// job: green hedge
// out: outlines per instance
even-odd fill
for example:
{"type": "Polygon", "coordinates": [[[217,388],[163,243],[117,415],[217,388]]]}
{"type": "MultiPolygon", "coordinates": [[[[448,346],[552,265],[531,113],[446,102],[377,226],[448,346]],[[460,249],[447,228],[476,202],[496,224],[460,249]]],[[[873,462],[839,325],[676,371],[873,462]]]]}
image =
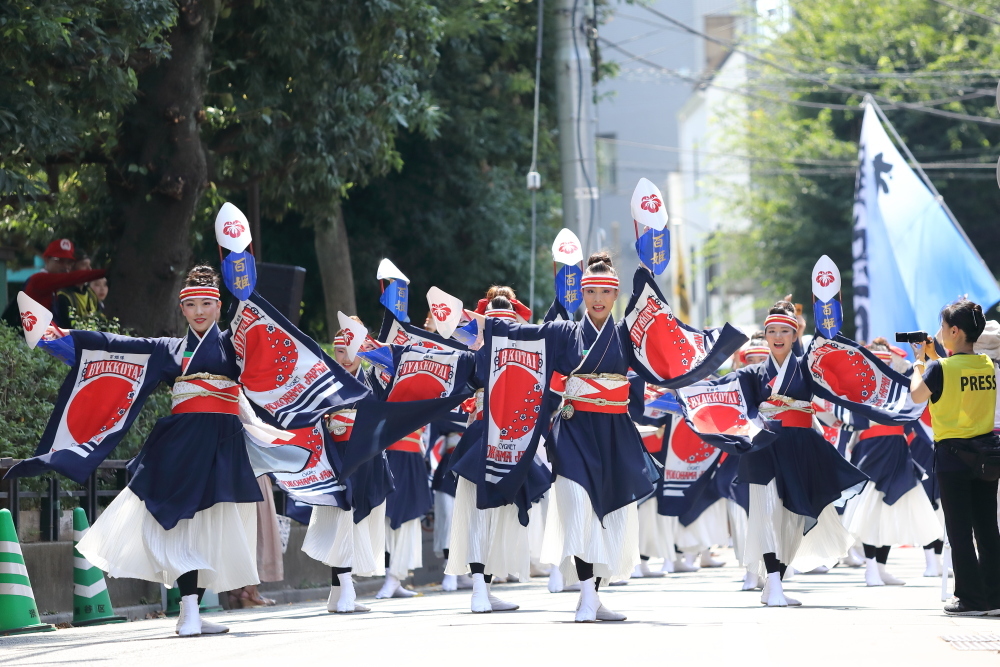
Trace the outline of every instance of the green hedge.
{"type": "MultiPolygon", "coordinates": [[[[26,458],[33,455],[52,412],[59,389],[70,368],[39,349],[30,350],[19,333],[7,326],[0,325],[0,398],[0,457],[26,458]]],[[[129,459],[137,453],[156,420],[170,413],[170,394],[166,386],[161,386],[150,396],[125,439],[109,457],[116,459],[129,459]]]]}

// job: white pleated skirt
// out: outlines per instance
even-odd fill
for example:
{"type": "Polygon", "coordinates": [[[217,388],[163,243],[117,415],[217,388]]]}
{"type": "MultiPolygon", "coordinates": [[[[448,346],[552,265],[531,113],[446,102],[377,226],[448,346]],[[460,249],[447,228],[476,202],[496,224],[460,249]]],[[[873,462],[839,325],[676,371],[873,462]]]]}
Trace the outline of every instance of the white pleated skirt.
{"type": "Polygon", "coordinates": [[[674,560],[674,538],[676,518],[660,515],[658,511],[658,504],[655,498],[651,498],[638,506],[637,510],[639,549],[639,553],[644,556],[674,560]]]}
{"type": "Polygon", "coordinates": [[[884,502],[885,494],[869,483],[861,493],[848,501],[842,520],[847,529],[863,543],[875,546],[890,546],[907,545],[922,546],[942,537],[942,527],[928,498],[922,487],[918,485],[906,493],[890,506],[884,502]]]}
{"type": "Polygon", "coordinates": [[[385,526],[384,513],[386,508],[384,503],[377,507],[360,523],[354,524],[352,511],[328,506],[314,506],[302,549],[308,556],[331,567],[350,567],[353,574],[361,576],[384,576],[385,526]]]}
{"type": "Polygon", "coordinates": [[[739,503],[727,498],[727,510],[729,521],[730,532],[732,539],[734,552],[738,560],[742,563],[746,544],[748,525],[748,514],[739,503]]]}
{"type": "Polygon", "coordinates": [[[747,536],[743,559],[744,566],[762,577],[766,576],[763,560],[763,553],[775,553],[779,561],[800,571],[807,572],[823,565],[829,566],[835,563],[854,542],[854,538],[843,525],[835,507],[832,503],[822,510],[815,526],[803,537],[806,517],[787,511],[777,493],[776,483],[773,479],[765,486],[750,483],[750,509],[748,519],[747,536]]]}
{"type": "Polygon", "coordinates": [[[86,559],[113,577],[142,579],[172,587],[180,575],[195,570],[199,571],[198,586],[218,592],[232,590],[259,583],[256,560],[256,543],[257,509],[255,503],[219,503],[196,513],[193,518],[180,520],[174,528],[166,531],[147,510],[143,501],[126,487],[113,501],[80,541],[77,548],[86,559]]]}
{"type": "Polygon", "coordinates": [[[519,523],[517,506],[513,504],[482,510],[476,507],[476,485],[459,475],[455,501],[451,534],[449,558],[445,573],[458,575],[470,573],[469,563],[483,563],[485,575],[510,576],[526,580],[530,577],[530,561],[527,529],[519,523]]]}
{"type": "Polygon", "coordinates": [[[450,536],[455,498],[449,494],[439,491],[434,491],[434,505],[433,548],[438,558],[443,557],[443,551],[449,548],[450,536]]]}
{"type": "Polygon", "coordinates": [[[682,552],[691,553],[699,553],[710,548],[715,545],[728,545],[730,537],[728,524],[727,499],[720,499],[705,509],[696,520],[686,527],[679,523],[675,536],[676,545],[682,552]]]}
{"type": "Polygon", "coordinates": [[[603,524],[594,511],[588,494],[582,486],[562,476],[556,476],[547,519],[547,528],[542,553],[542,562],[557,563],[566,583],[572,584],[578,581],[574,557],[594,565],[594,575],[606,581],[628,579],[635,567],[640,563],[637,503],[633,502],[606,515],[603,524]]]}
{"type": "Polygon", "coordinates": [[[539,502],[533,503],[528,513],[529,519],[529,524],[527,528],[528,534],[529,555],[531,562],[540,563],[545,530],[545,520],[549,502],[548,501],[549,492],[545,494],[539,502]]]}
{"type": "Polygon", "coordinates": [[[421,519],[417,518],[403,523],[399,528],[394,530],[390,526],[390,519],[384,518],[385,532],[385,549],[390,555],[389,565],[386,571],[400,580],[407,578],[410,571],[422,567],[422,532],[421,519]]]}

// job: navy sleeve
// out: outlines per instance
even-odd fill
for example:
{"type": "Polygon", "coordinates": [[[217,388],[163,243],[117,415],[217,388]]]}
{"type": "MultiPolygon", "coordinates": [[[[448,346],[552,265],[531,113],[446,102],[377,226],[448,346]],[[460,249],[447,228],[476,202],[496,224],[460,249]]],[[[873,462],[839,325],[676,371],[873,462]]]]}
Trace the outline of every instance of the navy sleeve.
{"type": "Polygon", "coordinates": [[[938,360],[932,360],[927,364],[923,376],[923,380],[925,384],[931,392],[931,402],[936,403],[941,397],[943,390],[943,368],[938,360]]]}

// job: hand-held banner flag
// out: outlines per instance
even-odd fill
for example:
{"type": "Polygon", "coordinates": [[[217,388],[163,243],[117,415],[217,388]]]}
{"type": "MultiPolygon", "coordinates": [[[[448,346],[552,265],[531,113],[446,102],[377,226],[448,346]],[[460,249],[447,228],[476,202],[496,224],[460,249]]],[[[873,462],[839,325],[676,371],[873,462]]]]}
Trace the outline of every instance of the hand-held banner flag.
{"type": "Polygon", "coordinates": [[[924,409],[924,404],[914,404],[909,392],[909,379],[896,371],[880,360],[870,351],[856,342],[838,334],[834,339],[826,339],[821,336],[814,337],[803,360],[813,384],[813,393],[817,396],[878,424],[904,424],[918,418],[924,409]]]}
{"type": "Polygon", "coordinates": [[[344,453],[342,475],[346,477],[355,471],[361,464],[413,432],[431,422],[447,418],[455,407],[474,394],[468,383],[476,369],[472,353],[455,349],[434,350],[412,345],[401,346],[392,345],[392,381],[380,397],[372,396],[358,404],[350,442],[344,453]]]}
{"type": "Polygon", "coordinates": [[[16,296],[24,336],[29,348],[34,349],[45,334],[48,327],[52,322],[53,318],[52,312],[30,297],[25,292],[21,291],[16,296]]]}
{"type": "Polygon", "coordinates": [[[631,368],[646,381],[664,387],[675,388],[685,386],[702,379],[716,370],[747,341],[747,336],[728,323],[721,329],[699,330],[685,324],[676,317],[647,269],[639,267],[634,274],[632,295],[623,320],[617,325],[623,328],[623,336],[631,341],[631,368]]]}
{"type": "Polygon", "coordinates": [[[812,271],[812,288],[814,300],[814,318],[816,331],[825,338],[832,338],[839,332],[843,322],[842,306],[840,301],[841,277],[839,269],[833,261],[827,255],[823,255],[816,263],[812,271]]]}
{"type": "Polygon", "coordinates": [[[890,338],[895,331],[937,331],[940,309],[963,295],[982,305],[984,310],[1000,300],[1000,287],[967,238],[932,192],[905,160],[880,123],[875,103],[869,99],[866,103],[859,147],[859,162],[854,203],[853,268],[856,339],[869,341],[879,336],[890,338]]]}
{"type": "Polygon", "coordinates": [[[477,362],[486,364],[486,384],[483,403],[483,415],[487,425],[484,431],[484,484],[477,488],[477,507],[483,509],[511,503],[529,473],[542,432],[547,429],[548,419],[541,414],[552,371],[549,360],[551,347],[546,338],[549,326],[517,326],[492,317],[487,321],[483,347],[477,353],[477,362]]]}
{"type": "Polygon", "coordinates": [[[677,396],[688,425],[702,440],[730,454],[738,455],[766,447],[776,438],[775,434],[765,429],[765,421],[759,415],[758,408],[749,397],[754,395],[748,383],[753,380],[743,373],[730,373],[724,377],[691,385],[677,390],[677,396]]]}
{"type": "Polygon", "coordinates": [[[464,313],[463,304],[460,300],[436,287],[431,287],[427,293],[427,301],[437,332],[445,339],[451,338],[452,334],[461,322],[464,313]]]}
{"type": "Polygon", "coordinates": [[[389,280],[388,284],[381,295],[379,300],[396,318],[405,323],[409,323],[408,310],[408,288],[409,280],[387,257],[381,260],[377,272],[378,281],[389,280]]]}
{"type": "Polygon", "coordinates": [[[555,275],[556,299],[568,313],[574,313],[582,303],[582,295],[580,283],[583,271],[581,265],[583,261],[582,246],[579,239],[571,230],[564,228],[557,235],[552,246],[552,252],[555,275]]]}
{"type": "Polygon", "coordinates": [[[270,413],[284,429],[312,427],[323,415],[345,405],[356,402],[368,394],[369,390],[329,357],[313,340],[301,332],[255,291],[248,300],[242,301],[232,322],[233,342],[241,372],[239,380],[247,397],[270,413]]]}
{"type": "Polygon", "coordinates": [[[76,352],[74,362],[59,392],[54,410],[33,457],[17,464],[7,473],[8,477],[34,476],[51,469],[82,484],[124,437],[141,410],[145,401],[161,380],[165,371],[179,373],[179,362],[183,339],[177,339],[170,347],[155,339],[138,339],[86,331],[74,331],[70,333],[76,352]]]}

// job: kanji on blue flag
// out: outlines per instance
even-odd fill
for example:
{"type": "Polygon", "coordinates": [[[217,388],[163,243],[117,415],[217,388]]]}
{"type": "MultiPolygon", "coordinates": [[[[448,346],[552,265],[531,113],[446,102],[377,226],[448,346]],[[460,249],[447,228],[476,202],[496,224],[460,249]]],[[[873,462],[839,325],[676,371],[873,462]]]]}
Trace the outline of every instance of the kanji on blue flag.
{"type": "Polygon", "coordinates": [[[568,313],[573,313],[579,308],[582,298],[580,283],[582,275],[582,269],[576,265],[563,265],[559,270],[555,278],[556,288],[556,297],[560,304],[565,308],[568,313]]]}
{"type": "Polygon", "coordinates": [[[670,259],[670,251],[669,232],[666,228],[659,231],[649,228],[637,240],[635,245],[640,261],[655,275],[661,275],[666,268],[670,259]]]}
{"type": "Polygon", "coordinates": [[[408,284],[402,280],[392,280],[381,295],[380,301],[396,318],[402,322],[410,322],[409,318],[407,314],[408,306],[408,284]]]}
{"type": "Polygon", "coordinates": [[[254,290],[257,276],[254,257],[247,251],[241,252],[231,252],[226,256],[221,265],[223,281],[231,293],[241,301],[247,300],[254,290]]]}

